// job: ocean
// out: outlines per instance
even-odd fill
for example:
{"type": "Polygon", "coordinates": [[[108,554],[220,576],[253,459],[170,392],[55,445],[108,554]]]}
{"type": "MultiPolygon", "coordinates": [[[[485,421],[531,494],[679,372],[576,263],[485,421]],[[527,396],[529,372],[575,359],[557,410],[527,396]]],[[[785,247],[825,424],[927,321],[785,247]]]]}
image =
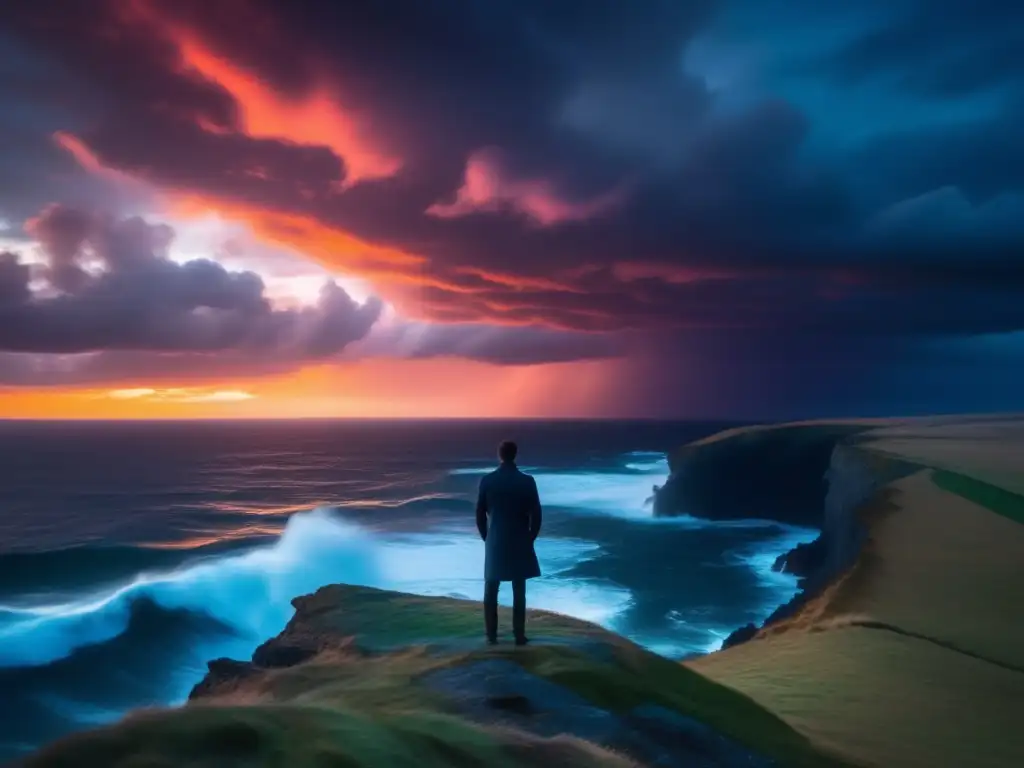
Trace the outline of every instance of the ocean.
{"type": "Polygon", "coordinates": [[[668,475],[667,451],[732,424],[614,422],[370,421],[227,422],[4,422],[0,432],[0,761],[14,757],[62,734],[114,720],[136,707],[180,704],[214,657],[248,659],[257,644],[281,631],[291,614],[290,599],[335,581],[475,600],[482,597],[483,546],[474,527],[474,499],[479,477],[494,466],[496,444],[507,437],[520,443],[520,467],[536,476],[546,516],[537,548],[544,576],[528,585],[528,604],[600,623],[665,656],[681,658],[715,650],[733,628],[761,620],[796,592],[795,578],[770,570],[775,557],[817,533],[757,519],[715,522],[687,517],[654,519],[649,497],[668,475]]]}

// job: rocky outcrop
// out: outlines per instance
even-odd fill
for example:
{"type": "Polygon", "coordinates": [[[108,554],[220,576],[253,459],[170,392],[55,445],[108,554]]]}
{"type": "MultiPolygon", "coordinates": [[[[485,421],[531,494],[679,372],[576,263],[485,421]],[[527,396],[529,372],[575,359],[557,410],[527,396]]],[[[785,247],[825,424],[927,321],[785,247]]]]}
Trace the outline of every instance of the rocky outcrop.
{"type": "MultiPolygon", "coordinates": [[[[763,767],[789,765],[836,765],[796,732],[748,698],[712,682],[683,665],[658,656],[594,625],[551,613],[530,612],[527,623],[534,642],[522,649],[509,643],[490,648],[481,642],[481,616],[477,603],[335,585],[294,601],[296,614],[281,634],[262,645],[249,662],[215,660],[183,708],[136,715],[117,725],[68,737],[27,760],[28,768],[78,765],[122,767],[147,765],[346,766],[421,766],[428,768],[455,765],[568,766],[763,767]]],[[[509,627],[510,616],[502,610],[501,626],[509,627]]]]}

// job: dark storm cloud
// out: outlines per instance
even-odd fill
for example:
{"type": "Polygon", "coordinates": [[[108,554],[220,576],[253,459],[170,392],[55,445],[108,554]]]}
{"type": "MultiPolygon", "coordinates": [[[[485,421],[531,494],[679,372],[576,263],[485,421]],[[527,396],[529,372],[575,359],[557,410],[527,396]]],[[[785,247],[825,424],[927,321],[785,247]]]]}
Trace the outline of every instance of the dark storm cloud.
{"type": "Polygon", "coordinates": [[[874,138],[859,149],[853,160],[864,168],[885,170],[882,176],[873,182],[874,187],[885,185],[885,194],[892,198],[910,198],[945,187],[955,187],[970,199],[985,202],[1000,194],[1024,191],[1024,139],[1020,127],[1024,122],[1024,81],[1015,100],[1007,103],[993,115],[960,121],[954,125],[942,125],[911,131],[901,131],[874,138]]]}
{"type": "Polygon", "coordinates": [[[230,272],[211,260],[194,260],[179,265],[165,256],[174,234],[169,227],[149,224],[139,218],[115,221],[54,205],[27,225],[43,246],[47,260],[36,273],[43,286],[30,290],[33,270],[11,253],[0,256],[0,349],[11,352],[68,354],[116,349],[162,352],[216,352],[236,349],[254,355],[279,355],[287,359],[318,359],[339,353],[346,345],[365,336],[380,315],[381,303],[373,298],[360,306],[335,284],[326,283],[315,307],[298,310],[275,310],[265,296],[262,279],[252,272],[230,272]]]}
{"type": "Polygon", "coordinates": [[[782,344],[775,334],[716,330],[686,334],[673,340],[657,339],[657,354],[642,354],[611,402],[617,416],[664,416],[668,408],[681,415],[736,420],[775,420],[825,417],[910,415],[962,411],[1008,412],[1020,409],[1020,393],[1024,383],[1024,346],[1019,340],[1002,349],[985,340],[961,343],[936,340],[926,343],[904,337],[838,336],[813,331],[787,334],[782,344]]]}
{"type": "MultiPolygon", "coordinates": [[[[85,95],[85,84],[53,61],[48,54],[12,36],[0,24],[0,130],[0,216],[16,225],[37,212],[56,196],[67,202],[78,204],[102,201],[120,206],[124,200],[107,178],[84,172],[74,158],[53,140],[54,131],[80,131],[87,123],[92,103],[85,95]]],[[[132,190],[135,201],[141,202],[142,193],[137,188],[132,190]]],[[[0,20],[9,8],[0,6],[0,20]]]]}
{"type": "MultiPolygon", "coordinates": [[[[686,64],[689,48],[719,20],[757,12],[739,2],[420,2],[396,0],[346,3],[171,0],[132,4],[106,0],[72,7],[64,16],[39,14],[27,2],[5,12],[20,40],[87,83],[95,120],[75,132],[103,164],[167,188],[299,216],[423,258],[422,265],[392,281],[379,269],[373,277],[404,312],[447,323],[499,322],[604,332],[666,328],[772,329],[781,334],[819,329],[834,333],[943,335],[1024,329],[1022,233],[1013,220],[1024,185],[1024,141],[1020,137],[1020,56],[1013,40],[1021,12],[1004,2],[862,2],[863,16],[841,36],[829,30],[815,54],[765,63],[756,89],[733,91],[686,64]],[[257,97],[190,60],[198,45],[299,106],[328,84],[378,147],[401,162],[387,177],[344,187],[351,173],[336,147],[253,131],[244,118],[257,97]],[[849,141],[819,135],[833,118],[802,93],[868,83],[912,104],[888,128],[878,114],[849,115],[849,141]],[[951,102],[952,94],[985,95],[985,104],[951,102]],[[873,126],[858,137],[856,121],[873,126]]],[[[781,49],[800,22],[781,12],[744,41],[781,49]]],[[[463,336],[452,354],[474,348],[463,336]]],[[[437,354],[431,341],[416,354],[437,354]]]]}
{"type": "Polygon", "coordinates": [[[447,357],[461,357],[501,365],[531,364],[615,357],[623,354],[628,348],[623,338],[612,335],[561,332],[541,327],[517,327],[464,324],[398,323],[388,327],[377,330],[353,349],[354,356],[381,356],[420,359],[447,357]]]}
{"type": "Polygon", "coordinates": [[[1005,87],[1020,88],[1024,83],[1024,50],[1020,31],[1024,24],[1024,5],[1006,0],[917,0],[909,3],[893,3],[891,16],[884,17],[835,53],[814,64],[820,69],[824,66],[843,84],[855,83],[868,78],[895,78],[903,87],[928,95],[943,97],[961,97],[975,92],[1005,87]]]}

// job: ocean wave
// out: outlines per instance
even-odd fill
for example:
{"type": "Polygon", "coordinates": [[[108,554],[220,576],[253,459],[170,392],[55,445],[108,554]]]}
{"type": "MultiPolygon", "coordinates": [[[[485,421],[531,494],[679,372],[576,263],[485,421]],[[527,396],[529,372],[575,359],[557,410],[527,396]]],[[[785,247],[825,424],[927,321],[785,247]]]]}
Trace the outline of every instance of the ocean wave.
{"type": "MultiPolygon", "coordinates": [[[[269,637],[282,629],[291,613],[290,598],[331,582],[365,583],[374,581],[374,544],[362,530],[320,509],[290,518],[281,537],[272,545],[236,554],[188,562],[167,570],[151,562],[124,584],[67,601],[33,605],[0,605],[0,667],[41,665],[65,656],[77,648],[103,642],[122,633],[127,628],[133,601],[144,596],[164,608],[200,610],[256,638],[269,637]]],[[[164,551],[157,550],[146,553],[160,564],[168,559],[164,551]]]]}
{"type": "Polygon", "coordinates": [[[71,730],[113,721],[134,707],[166,704],[175,697],[181,697],[205,670],[205,662],[218,641],[231,641],[235,636],[234,630],[204,613],[185,609],[168,609],[143,596],[130,601],[125,631],[105,642],[78,648],[67,656],[40,666],[0,669],[0,710],[5,714],[0,720],[0,763],[71,730]]]}
{"type": "Polygon", "coordinates": [[[204,557],[221,555],[239,547],[238,541],[217,543],[184,549],[170,549],[133,546],[80,546],[36,552],[11,552],[0,554],[0,602],[15,599],[20,603],[37,601],[43,597],[80,592],[83,584],[122,583],[144,569],[170,570],[204,557]]]}

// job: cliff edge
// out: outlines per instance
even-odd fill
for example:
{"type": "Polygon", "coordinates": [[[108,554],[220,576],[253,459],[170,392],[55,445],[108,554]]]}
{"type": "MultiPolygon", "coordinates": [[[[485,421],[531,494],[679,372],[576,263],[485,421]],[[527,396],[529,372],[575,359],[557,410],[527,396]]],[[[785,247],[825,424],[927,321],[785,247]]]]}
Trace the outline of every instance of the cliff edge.
{"type": "MultiPolygon", "coordinates": [[[[209,766],[336,768],[355,766],[616,766],[646,765],[692,767],[831,766],[843,764],[749,698],[593,625],[547,612],[531,612],[528,626],[534,641],[523,649],[507,644],[487,648],[481,641],[481,613],[476,603],[335,585],[295,600],[295,616],[280,635],[259,647],[250,662],[215,660],[183,708],[137,713],[116,725],[66,737],[26,760],[26,768],[209,766]]],[[[502,626],[509,627],[510,615],[503,611],[502,626]]]]}
{"type": "Polygon", "coordinates": [[[1024,622],[1019,620],[1024,591],[1019,569],[1024,556],[1024,424],[1020,418],[955,418],[904,420],[848,435],[832,449],[820,519],[820,541],[780,559],[779,567],[805,570],[803,594],[742,643],[687,663],[689,667],[750,696],[812,740],[858,764],[883,768],[1009,768],[1024,764],[1024,737],[1016,713],[1024,696],[1024,622]]]}

